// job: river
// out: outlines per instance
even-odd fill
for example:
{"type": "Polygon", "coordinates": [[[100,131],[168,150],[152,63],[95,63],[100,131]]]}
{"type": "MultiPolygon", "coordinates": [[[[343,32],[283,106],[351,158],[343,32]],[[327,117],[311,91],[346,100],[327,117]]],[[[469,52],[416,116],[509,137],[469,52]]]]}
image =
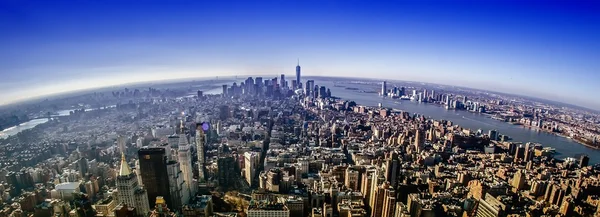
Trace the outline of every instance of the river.
{"type": "MultiPolygon", "coordinates": [[[[482,129],[486,134],[488,130],[496,129],[498,133],[506,135],[512,138],[516,142],[534,142],[539,143],[546,147],[551,147],[557,149],[556,158],[573,157],[586,153],[590,158],[590,163],[595,164],[600,162],[600,150],[592,149],[580,144],[573,140],[542,131],[508,123],[492,119],[485,115],[459,110],[447,110],[439,105],[386,98],[383,98],[374,93],[364,93],[352,90],[348,90],[343,87],[335,87],[332,81],[323,81],[315,79],[315,85],[324,85],[331,89],[332,95],[343,99],[352,100],[361,105],[372,106],[376,106],[380,103],[387,108],[391,108],[424,115],[436,119],[441,119],[448,120],[463,127],[475,130],[482,129]]],[[[47,119],[36,119],[11,128],[6,129],[0,133],[0,138],[5,138],[48,121],[47,119]]],[[[222,88],[213,88],[215,89],[206,90],[204,94],[221,94],[222,88]]],[[[64,116],[69,115],[70,110],[58,111],[58,116],[64,116]]],[[[85,109],[88,111],[93,109],[85,109]]]]}
{"type": "Polygon", "coordinates": [[[527,128],[519,125],[515,125],[492,119],[485,115],[461,110],[447,110],[439,105],[426,103],[420,103],[412,101],[387,98],[384,98],[375,93],[365,93],[352,90],[348,90],[343,87],[335,87],[332,81],[320,81],[315,79],[315,85],[324,85],[331,89],[332,95],[340,98],[355,101],[358,105],[377,106],[380,102],[383,107],[397,109],[413,113],[418,113],[437,120],[442,119],[451,121],[455,124],[474,130],[482,129],[485,134],[490,130],[497,130],[498,133],[506,135],[512,138],[514,142],[534,142],[542,144],[545,147],[551,147],[556,149],[556,158],[574,157],[586,153],[590,158],[590,164],[600,163],[600,150],[589,148],[570,139],[535,129],[527,128]]]}
{"type": "MultiPolygon", "coordinates": [[[[48,118],[40,118],[38,119],[34,119],[6,129],[0,132],[0,139],[3,139],[13,135],[15,135],[20,132],[25,130],[30,129],[40,124],[42,124],[48,122],[48,118]]],[[[51,115],[51,117],[69,116],[71,111],[73,111],[76,109],[66,109],[68,110],[63,110],[56,112],[56,115],[51,115]]],[[[115,108],[116,106],[117,105],[113,105],[109,106],[100,108],[96,108],[90,109],[92,108],[85,109],[86,112],[89,111],[100,109],[111,108],[115,108]]]]}

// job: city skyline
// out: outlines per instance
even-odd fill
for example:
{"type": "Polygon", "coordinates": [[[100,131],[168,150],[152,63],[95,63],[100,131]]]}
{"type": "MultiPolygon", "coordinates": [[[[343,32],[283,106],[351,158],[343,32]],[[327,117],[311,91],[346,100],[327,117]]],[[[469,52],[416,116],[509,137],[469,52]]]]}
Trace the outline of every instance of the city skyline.
{"type": "Polygon", "coordinates": [[[404,1],[400,2],[332,1],[325,2],[311,1],[262,1],[255,4],[242,1],[223,2],[181,2],[177,4],[144,4],[107,2],[101,3],[38,3],[6,2],[0,5],[7,13],[0,17],[0,25],[12,31],[0,36],[4,48],[0,53],[0,70],[3,78],[0,82],[0,105],[43,95],[138,82],[183,78],[267,74],[293,76],[297,58],[302,58],[302,76],[334,76],[365,77],[386,80],[406,80],[468,87],[550,99],[600,110],[600,101],[589,95],[600,90],[594,82],[600,80],[597,74],[600,44],[595,40],[599,35],[599,17],[594,12],[595,4],[587,1],[564,2],[554,1],[542,6],[529,2],[426,2],[404,1]]]}

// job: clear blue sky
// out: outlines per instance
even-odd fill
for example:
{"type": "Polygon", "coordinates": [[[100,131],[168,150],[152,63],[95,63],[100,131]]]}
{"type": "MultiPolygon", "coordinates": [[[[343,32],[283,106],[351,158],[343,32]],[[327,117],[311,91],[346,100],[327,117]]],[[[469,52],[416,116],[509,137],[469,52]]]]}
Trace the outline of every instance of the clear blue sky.
{"type": "Polygon", "coordinates": [[[257,1],[242,0],[170,1],[133,0],[111,1],[42,1],[8,0],[0,2],[0,105],[37,95],[132,82],[176,78],[224,75],[276,74],[285,73],[291,76],[298,57],[306,75],[350,76],[425,81],[487,89],[553,99],[593,108],[600,109],[600,36],[600,7],[596,1],[499,1],[489,0],[467,1],[375,1],[295,0],[257,1]]]}

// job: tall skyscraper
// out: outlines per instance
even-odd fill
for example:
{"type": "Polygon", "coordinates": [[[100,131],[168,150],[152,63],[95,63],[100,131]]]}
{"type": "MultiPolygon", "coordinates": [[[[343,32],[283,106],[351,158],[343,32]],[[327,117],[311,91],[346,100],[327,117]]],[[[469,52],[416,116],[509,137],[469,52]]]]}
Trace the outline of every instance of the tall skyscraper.
{"type": "Polygon", "coordinates": [[[414,145],[418,153],[419,152],[422,150],[422,149],[424,145],[425,141],[425,134],[421,129],[417,129],[419,130],[416,130],[415,138],[415,142],[414,145]]]}
{"type": "Polygon", "coordinates": [[[169,204],[175,209],[181,208],[183,204],[187,204],[189,201],[189,192],[186,192],[187,188],[185,185],[184,179],[180,167],[180,163],[176,161],[172,160],[167,162],[167,170],[170,195],[171,195],[171,200],[169,204]]]}
{"type": "Polygon", "coordinates": [[[297,83],[299,86],[299,88],[303,88],[300,86],[302,86],[301,77],[301,68],[299,64],[299,60],[298,58],[298,63],[296,67],[296,79],[297,83]]]}
{"type": "Polygon", "coordinates": [[[387,82],[385,81],[382,82],[381,95],[383,96],[387,96],[387,82]]]}
{"type": "Polygon", "coordinates": [[[198,166],[199,173],[198,177],[198,181],[202,183],[203,182],[205,181],[204,172],[204,165],[205,153],[204,149],[207,139],[206,141],[206,136],[204,132],[203,127],[204,124],[197,124],[196,129],[196,144],[197,148],[198,166]]]}
{"type": "MultiPolygon", "coordinates": [[[[156,148],[144,147],[138,151],[141,172],[143,184],[147,190],[148,194],[148,198],[155,198],[161,196],[169,203],[172,203],[169,187],[169,181],[167,169],[167,157],[164,148],[156,148]]],[[[150,200],[149,205],[151,208],[155,206],[154,200],[150,200]]]]}
{"type": "Polygon", "coordinates": [[[589,157],[586,155],[581,155],[580,158],[579,162],[579,166],[583,168],[583,167],[587,167],[589,164],[589,157]]]}
{"type": "Polygon", "coordinates": [[[225,83],[223,86],[222,84],[222,96],[225,97],[226,97],[228,93],[227,89],[228,91],[228,87],[225,83]]]}
{"type": "Polygon", "coordinates": [[[188,198],[189,197],[193,197],[196,193],[197,188],[197,184],[195,180],[193,180],[192,162],[191,159],[192,158],[191,151],[191,147],[190,146],[186,144],[187,145],[180,145],[179,147],[178,154],[178,158],[183,176],[184,181],[187,189],[186,191],[189,192],[188,198]]]}
{"type": "Polygon", "coordinates": [[[149,201],[148,198],[147,191],[139,185],[137,175],[133,173],[126,160],[124,154],[122,154],[120,169],[117,175],[116,183],[118,191],[118,199],[119,203],[127,205],[129,207],[135,207],[136,214],[139,216],[146,216],[150,211],[149,201]]]}
{"type": "Polygon", "coordinates": [[[286,75],[282,74],[280,76],[280,88],[282,88],[286,87],[285,83],[286,84],[285,76],[286,75]]]}

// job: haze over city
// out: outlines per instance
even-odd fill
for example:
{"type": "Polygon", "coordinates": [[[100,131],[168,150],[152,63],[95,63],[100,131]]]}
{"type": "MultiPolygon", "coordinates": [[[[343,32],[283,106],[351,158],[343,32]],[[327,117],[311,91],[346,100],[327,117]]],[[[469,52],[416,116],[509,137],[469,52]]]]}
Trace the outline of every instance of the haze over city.
{"type": "Polygon", "coordinates": [[[487,1],[308,1],[177,1],[168,3],[155,1],[51,1],[5,1],[0,4],[0,57],[0,105],[37,96],[61,92],[135,82],[179,78],[292,73],[298,57],[306,75],[346,76],[418,81],[471,87],[545,98],[600,110],[600,100],[592,94],[599,92],[600,68],[600,19],[598,15],[598,4],[592,1],[487,1]]]}

